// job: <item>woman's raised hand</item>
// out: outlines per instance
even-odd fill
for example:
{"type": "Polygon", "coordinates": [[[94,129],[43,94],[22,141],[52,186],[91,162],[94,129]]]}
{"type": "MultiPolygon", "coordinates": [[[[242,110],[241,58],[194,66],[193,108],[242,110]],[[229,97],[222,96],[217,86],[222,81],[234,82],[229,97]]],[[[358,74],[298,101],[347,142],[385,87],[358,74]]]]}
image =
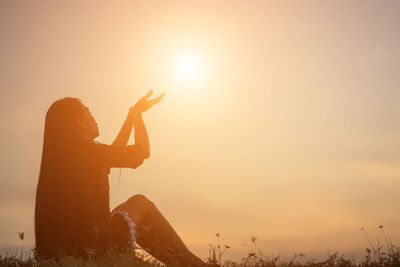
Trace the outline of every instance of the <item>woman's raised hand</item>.
{"type": "Polygon", "coordinates": [[[139,115],[157,103],[160,102],[163,97],[164,97],[165,93],[163,93],[159,96],[155,98],[151,99],[149,99],[152,94],[153,94],[153,90],[150,90],[147,94],[138,101],[134,106],[130,108],[130,113],[132,113],[132,115],[139,115]]]}

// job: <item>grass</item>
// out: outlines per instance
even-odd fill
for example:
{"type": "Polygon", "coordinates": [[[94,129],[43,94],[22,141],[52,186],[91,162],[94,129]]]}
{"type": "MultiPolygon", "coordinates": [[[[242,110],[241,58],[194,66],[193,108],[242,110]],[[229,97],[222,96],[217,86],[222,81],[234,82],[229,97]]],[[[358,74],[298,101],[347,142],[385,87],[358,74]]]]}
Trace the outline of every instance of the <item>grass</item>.
{"type": "MultiPolygon", "coordinates": [[[[329,254],[325,260],[307,259],[303,253],[296,254],[289,260],[282,259],[279,255],[272,257],[266,257],[259,248],[257,252],[253,249],[239,262],[223,259],[224,253],[231,248],[229,245],[221,245],[219,232],[216,234],[217,240],[217,244],[209,244],[209,255],[206,261],[207,265],[211,267],[331,267],[370,267],[393,266],[400,267],[400,247],[394,245],[391,240],[387,238],[383,229],[383,224],[379,228],[383,237],[384,242],[383,246],[378,240],[376,245],[373,244],[364,228],[360,228],[369,244],[369,248],[366,248],[364,257],[361,261],[357,262],[353,259],[349,259],[344,256],[337,253],[329,254]]],[[[86,259],[69,256],[62,257],[58,262],[52,260],[42,261],[35,261],[31,253],[23,258],[23,245],[24,233],[18,233],[21,240],[21,251],[20,255],[10,255],[0,256],[0,266],[11,267],[57,267],[68,267],[72,266],[81,267],[102,267],[117,266],[148,267],[159,267],[166,266],[141,249],[137,249],[134,251],[128,251],[124,253],[110,251],[101,256],[94,256],[93,251],[88,250],[86,259]]],[[[251,240],[256,249],[256,241],[257,237],[251,235],[251,240]]]]}

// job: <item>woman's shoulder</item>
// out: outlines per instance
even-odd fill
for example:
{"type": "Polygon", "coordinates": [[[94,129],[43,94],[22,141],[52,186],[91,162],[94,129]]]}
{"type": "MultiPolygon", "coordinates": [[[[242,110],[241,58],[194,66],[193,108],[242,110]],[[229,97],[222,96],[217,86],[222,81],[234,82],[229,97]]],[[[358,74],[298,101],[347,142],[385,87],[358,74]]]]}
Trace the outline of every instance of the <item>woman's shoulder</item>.
{"type": "Polygon", "coordinates": [[[97,141],[93,141],[90,148],[91,152],[95,154],[95,156],[100,157],[107,157],[105,158],[111,157],[115,157],[121,154],[125,154],[126,152],[131,150],[133,146],[126,146],[122,147],[105,144],[97,141]]]}
{"type": "Polygon", "coordinates": [[[81,150],[80,148],[81,153],[92,158],[100,158],[104,157],[105,154],[107,154],[110,148],[110,145],[109,145],[96,141],[93,140],[82,145],[81,150]]]}
{"type": "Polygon", "coordinates": [[[94,141],[90,144],[95,148],[102,149],[104,149],[110,146],[110,145],[105,144],[95,140],[92,140],[94,141]]]}
{"type": "Polygon", "coordinates": [[[130,152],[134,150],[138,150],[139,149],[138,146],[134,145],[118,146],[114,145],[110,145],[102,143],[98,141],[93,141],[91,145],[93,149],[99,152],[103,151],[110,152],[130,152]]]}
{"type": "Polygon", "coordinates": [[[105,160],[111,167],[126,167],[135,168],[142,164],[144,160],[142,150],[138,146],[134,145],[118,146],[112,145],[108,145],[100,142],[94,141],[92,145],[93,147],[93,152],[96,158],[105,160]]]}

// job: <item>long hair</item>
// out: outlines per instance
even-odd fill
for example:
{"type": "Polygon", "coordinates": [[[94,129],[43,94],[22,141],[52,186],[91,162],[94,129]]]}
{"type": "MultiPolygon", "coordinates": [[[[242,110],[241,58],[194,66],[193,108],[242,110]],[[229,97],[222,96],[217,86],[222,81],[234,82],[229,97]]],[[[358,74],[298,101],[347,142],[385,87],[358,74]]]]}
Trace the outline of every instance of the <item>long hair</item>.
{"type": "Polygon", "coordinates": [[[57,250],[61,247],[68,247],[71,242],[68,237],[73,229],[74,216],[77,213],[73,210],[76,206],[77,196],[74,189],[74,170],[70,166],[77,161],[76,155],[79,148],[79,138],[81,129],[78,126],[78,118],[82,116],[83,106],[79,99],[69,97],[58,100],[51,105],[47,112],[45,121],[43,147],[39,179],[37,187],[35,209],[35,221],[36,257],[50,257],[57,250]]]}

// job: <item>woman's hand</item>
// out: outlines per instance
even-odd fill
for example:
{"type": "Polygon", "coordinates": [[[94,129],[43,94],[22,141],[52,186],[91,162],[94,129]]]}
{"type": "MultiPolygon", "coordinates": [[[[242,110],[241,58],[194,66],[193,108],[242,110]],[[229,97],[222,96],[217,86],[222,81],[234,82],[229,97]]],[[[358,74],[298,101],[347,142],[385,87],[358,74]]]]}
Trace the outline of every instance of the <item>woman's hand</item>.
{"type": "Polygon", "coordinates": [[[160,102],[163,97],[164,97],[165,93],[164,93],[157,97],[153,99],[149,100],[149,98],[153,93],[153,92],[151,89],[147,94],[138,101],[134,106],[130,108],[130,112],[133,116],[142,115],[140,114],[147,110],[154,105],[159,102],[160,102]]]}

